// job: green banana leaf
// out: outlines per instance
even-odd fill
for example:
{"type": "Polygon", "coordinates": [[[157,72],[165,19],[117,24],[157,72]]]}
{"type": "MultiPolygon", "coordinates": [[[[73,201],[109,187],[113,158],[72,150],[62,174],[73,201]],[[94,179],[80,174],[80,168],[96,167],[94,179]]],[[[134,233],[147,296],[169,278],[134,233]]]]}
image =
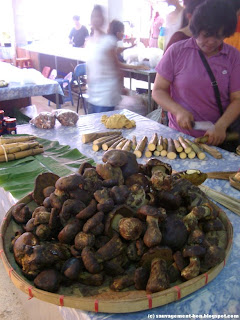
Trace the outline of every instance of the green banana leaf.
{"type": "Polygon", "coordinates": [[[38,142],[44,146],[44,153],[36,156],[30,156],[25,158],[7,162],[0,163],[0,186],[11,193],[15,198],[20,199],[29,193],[33,191],[35,179],[40,173],[47,172],[55,173],[61,177],[76,172],[76,170],[82,163],[87,161],[93,165],[95,164],[93,159],[87,157],[80,153],[78,149],[72,149],[67,145],[60,145],[58,141],[52,141],[45,139],[37,138],[38,142]]]}

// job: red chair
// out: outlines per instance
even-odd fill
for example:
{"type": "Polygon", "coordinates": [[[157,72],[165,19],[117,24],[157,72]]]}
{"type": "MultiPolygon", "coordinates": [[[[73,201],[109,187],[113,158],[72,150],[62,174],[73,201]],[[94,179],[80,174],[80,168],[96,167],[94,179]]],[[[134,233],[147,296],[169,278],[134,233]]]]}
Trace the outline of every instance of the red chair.
{"type": "Polygon", "coordinates": [[[49,78],[50,73],[51,69],[50,67],[46,66],[45,66],[42,71],[42,75],[47,78],[49,78]]]}

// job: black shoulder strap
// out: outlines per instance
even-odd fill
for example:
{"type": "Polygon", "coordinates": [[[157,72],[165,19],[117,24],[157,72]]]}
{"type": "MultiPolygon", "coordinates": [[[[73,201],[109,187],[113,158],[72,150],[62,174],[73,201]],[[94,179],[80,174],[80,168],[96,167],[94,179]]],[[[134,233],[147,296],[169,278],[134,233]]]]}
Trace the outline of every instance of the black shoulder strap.
{"type": "Polygon", "coordinates": [[[211,84],[214,90],[214,92],[217,104],[219,108],[221,115],[223,114],[223,109],[221,101],[221,98],[217,82],[215,77],[202,51],[200,50],[198,51],[201,59],[206,69],[211,80],[211,84]]]}

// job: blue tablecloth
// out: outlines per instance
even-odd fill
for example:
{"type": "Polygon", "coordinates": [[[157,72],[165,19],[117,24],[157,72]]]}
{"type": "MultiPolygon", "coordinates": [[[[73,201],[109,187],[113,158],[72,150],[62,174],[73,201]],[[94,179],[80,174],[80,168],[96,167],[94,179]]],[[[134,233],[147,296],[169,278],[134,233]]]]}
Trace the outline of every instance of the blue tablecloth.
{"type": "Polygon", "coordinates": [[[4,80],[10,84],[6,87],[0,88],[0,101],[10,100],[23,98],[35,96],[40,96],[44,95],[57,94],[63,95],[63,92],[58,82],[48,79],[42,76],[37,70],[31,69],[20,69],[13,66],[7,63],[0,62],[0,80],[4,80]]]}
{"type": "MultiPolygon", "coordinates": [[[[80,319],[106,319],[117,320],[130,319],[141,320],[151,318],[157,318],[158,315],[206,315],[225,315],[221,318],[227,319],[226,315],[240,315],[240,226],[240,217],[219,205],[226,213],[234,228],[234,238],[232,251],[225,267],[215,279],[203,288],[184,298],[179,301],[160,307],[151,310],[128,314],[113,314],[93,313],[64,307],[60,308],[60,312],[65,320],[80,319]]],[[[27,133],[53,140],[57,140],[62,144],[68,144],[72,147],[76,147],[84,154],[98,162],[101,161],[103,151],[97,152],[93,152],[91,143],[87,144],[82,144],[81,139],[81,134],[96,131],[104,131],[105,127],[100,120],[102,114],[91,114],[93,115],[81,116],[76,127],[63,127],[59,124],[54,129],[48,130],[38,129],[29,125],[23,125],[18,127],[18,133],[27,133]]],[[[171,160],[165,158],[159,157],[162,161],[170,163],[174,170],[184,170],[192,168],[199,169],[205,172],[216,171],[237,171],[240,166],[240,157],[227,151],[221,150],[223,157],[222,159],[215,159],[209,155],[202,161],[196,158],[183,160],[179,159],[171,160]]],[[[177,138],[180,134],[176,131],[127,110],[118,111],[118,113],[124,113],[127,117],[136,121],[136,129],[123,129],[123,137],[130,138],[135,134],[138,139],[146,135],[149,139],[155,131],[160,135],[167,137],[177,138]]],[[[222,180],[208,179],[204,184],[218,191],[221,191],[238,199],[240,198],[240,192],[230,186],[228,181],[222,180]]],[[[144,157],[138,160],[143,164],[147,159],[144,157]]],[[[181,319],[190,319],[190,316],[185,316],[181,319]]],[[[117,112],[108,112],[109,115],[117,112]]]]}

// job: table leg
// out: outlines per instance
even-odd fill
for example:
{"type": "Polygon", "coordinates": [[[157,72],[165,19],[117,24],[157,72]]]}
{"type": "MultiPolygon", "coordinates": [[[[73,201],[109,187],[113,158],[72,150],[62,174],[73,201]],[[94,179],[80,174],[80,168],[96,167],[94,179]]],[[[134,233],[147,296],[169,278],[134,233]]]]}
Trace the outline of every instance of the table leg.
{"type": "Polygon", "coordinates": [[[151,78],[149,74],[148,77],[148,112],[149,114],[152,110],[151,109],[151,78]]]}
{"type": "Polygon", "coordinates": [[[56,93],[56,108],[59,109],[60,108],[59,101],[59,95],[60,94],[56,93]]]}

